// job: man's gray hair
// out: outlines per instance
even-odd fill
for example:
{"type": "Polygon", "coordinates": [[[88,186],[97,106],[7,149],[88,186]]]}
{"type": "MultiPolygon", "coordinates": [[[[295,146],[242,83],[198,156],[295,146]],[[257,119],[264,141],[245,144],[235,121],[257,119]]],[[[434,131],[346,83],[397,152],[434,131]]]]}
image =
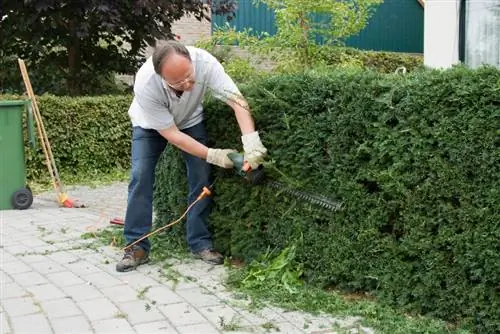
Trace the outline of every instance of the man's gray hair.
{"type": "Polygon", "coordinates": [[[163,65],[170,55],[176,54],[180,55],[190,60],[191,58],[188,50],[185,45],[175,40],[164,41],[158,42],[153,53],[153,58],[152,58],[154,69],[156,73],[161,75],[161,69],[163,65]]]}

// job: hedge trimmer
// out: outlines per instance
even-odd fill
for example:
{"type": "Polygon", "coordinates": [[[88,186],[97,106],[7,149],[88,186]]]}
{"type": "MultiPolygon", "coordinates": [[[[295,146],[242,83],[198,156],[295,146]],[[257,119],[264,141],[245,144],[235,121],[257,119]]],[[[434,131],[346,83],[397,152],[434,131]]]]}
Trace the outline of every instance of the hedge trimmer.
{"type": "Polygon", "coordinates": [[[297,198],[322,207],[332,211],[336,211],[340,209],[342,205],[341,203],[333,200],[321,195],[312,194],[301,190],[297,190],[285,185],[282,183],[268,178],[265,174],[263,165],[261,165],[253,171],[248,164],[244,160],[243,154],[235,152],[236,153],[231,153],[227,156],[233,161],[234,168],[238,175],[243,176],[250,184],[255,185],[261,184],[281,191],[297,198]]]}

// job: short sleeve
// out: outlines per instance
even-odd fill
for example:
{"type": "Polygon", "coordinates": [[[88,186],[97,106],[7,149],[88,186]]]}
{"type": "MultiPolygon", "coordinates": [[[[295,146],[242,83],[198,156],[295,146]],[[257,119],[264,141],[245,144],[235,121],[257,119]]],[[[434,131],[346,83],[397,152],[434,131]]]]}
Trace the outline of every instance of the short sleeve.
{"type": "Polygon", "coordinates": [[[152,92],[148,89],[143,89],[135,92],[135,98],[138,104],[142,110],[142,115],[145,121],[146,121],[150,128],[157,130],[162,130],[170,127],[175,124],[174,118],[169,109],[168,101],[163,101],[152,92]]]}
{"type": "Polygon", "coordinates": [[[208,74],[207,83],[210,91],[214,97],[223,101],[226,102],[233,99],[242,97],[242,95],[234,82],[225,71],[222,65],[218,62],[214,56],[212,61],[210,62],[211,64],[208,74]]]}

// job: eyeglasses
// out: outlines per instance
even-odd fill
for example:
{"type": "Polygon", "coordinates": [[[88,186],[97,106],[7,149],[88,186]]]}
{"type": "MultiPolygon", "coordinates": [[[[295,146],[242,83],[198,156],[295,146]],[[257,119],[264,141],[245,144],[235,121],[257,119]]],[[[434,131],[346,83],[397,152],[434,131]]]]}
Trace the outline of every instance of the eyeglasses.
{"type": "Polygon", "coordinates": [[[174,83],[169,83],[168,81],[164,80],[168,86],[175,89],[177,88],[181,88],[187,83],[194,83],[195,81],[195,69],[193,65],[191,73],[184,79],[178,82],[174,83]]]}

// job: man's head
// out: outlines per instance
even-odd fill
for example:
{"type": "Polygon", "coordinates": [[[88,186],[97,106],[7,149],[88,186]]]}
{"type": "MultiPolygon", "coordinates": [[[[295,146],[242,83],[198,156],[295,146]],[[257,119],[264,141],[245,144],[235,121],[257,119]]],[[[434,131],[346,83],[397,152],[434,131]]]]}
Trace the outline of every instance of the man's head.
{"type": "Polygon", "coordinates": [[[153,56],[153,64],[156,73],[160,75],[167,84],[174,89],[180,91],[189,91],[193,88],[195,81],[195,69],[190,57],[189,52],[185,46],[177,41],[171,40],[159,44],[155,49],[153,56]]]}

